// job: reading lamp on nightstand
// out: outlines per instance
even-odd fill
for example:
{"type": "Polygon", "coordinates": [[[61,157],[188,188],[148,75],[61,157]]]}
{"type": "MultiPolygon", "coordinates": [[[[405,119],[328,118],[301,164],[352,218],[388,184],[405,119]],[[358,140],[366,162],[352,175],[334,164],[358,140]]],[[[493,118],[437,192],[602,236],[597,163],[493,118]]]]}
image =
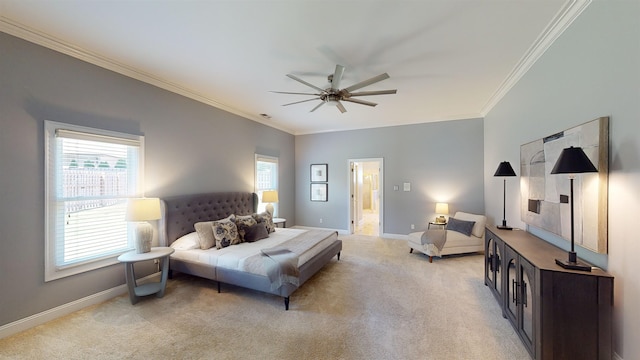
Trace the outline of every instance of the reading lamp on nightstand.
{"type": "Polygon", "coordinates": [[[131,222],[137,222],[136,233],[136,243],[135,247],[137,253],[146,253],[150,251],[153,234],[153,227],[148,221],[161,219],[161,215],[160,202],[159,198],[133,198],[128,201],[125,220],[131,222]]]}
{"type": "Polygon", "coordinates": [[[272,203],[276,203],[279,201],[278,198],[278,192],[275,190],[265,190],[262,194],[262,202],[266,204],[266,208],[265,206],[266,211],[270,213],[272,216],[276,216],[274,214],[274,207],[272,203]]]}
{"type": "Polygon", "coordinates": [[[555,259],[556,263],[564,268],[576,270],[591,271],[591,266],[577,261],[577,256],[575,251],[574,236],[574,195],[573,186],[575,174],[581,173],[594,172],[598,171],[581,148],[571,146],[571,147],[563,149],[553,169],[550,174],[569,174],[570,185],[571,227],[571,249],[568,254],[568,260],[555,259]]]}
{"type": "MultiPolygon", "coordinates": [[[[508,161],[502,161],[499,165],[494,175],[495,177],[511,177],[516,175],[513,169],[508,161]]],[[[503,178],[503,216],[502,225],[497,226],[498,229],[507,230],[512,230],[512,227],[507,226],[506,217],[506,178],[503,178]]]]}
{"type": "Polygon", "coordinates": [[[446,223],[446,219],[443,215],[448,215],[449,211],[447,203],[436,203],[436,205],[435,209],[436,215],[441,215],[437,217],[436,216],[435,223],[440,224],[444,224],[446,223]]]}

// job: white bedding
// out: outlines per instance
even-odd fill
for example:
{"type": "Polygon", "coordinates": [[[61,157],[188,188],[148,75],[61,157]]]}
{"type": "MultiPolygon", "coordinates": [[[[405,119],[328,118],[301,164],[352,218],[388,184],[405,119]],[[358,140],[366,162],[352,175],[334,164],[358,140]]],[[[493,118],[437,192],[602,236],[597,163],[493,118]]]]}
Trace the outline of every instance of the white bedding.
{"type": "MultiPolygon", "coordinates": [[[[181,250],[177,249],[171,256],[171,258],[194,263],[206,264],[206,265],[253,273],[259,275],[267,275],[263,267],[256,268],[252,268],[245,266],[245,261],[250,257],[260,253],[261,249],[267,249],[278,245],[298,235],[308,231],[304,229],[282,228],[277,228],[274,233],[269,234],[269,237],[252,243],[244,243],[233,245],[220,249],[213,248],[205,250],[197,249],[181,250]]],[[[308,249],[299,256],[298,266],[303,264],[332,243],[338,238],[336,232],[331,232],[332,235],[325,238],[308,249]]]]}

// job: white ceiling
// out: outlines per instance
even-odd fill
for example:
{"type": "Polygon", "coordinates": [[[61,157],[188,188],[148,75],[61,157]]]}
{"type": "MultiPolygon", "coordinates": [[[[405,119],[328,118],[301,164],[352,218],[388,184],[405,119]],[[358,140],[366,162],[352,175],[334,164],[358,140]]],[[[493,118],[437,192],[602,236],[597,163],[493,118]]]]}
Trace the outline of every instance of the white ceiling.
{"type": "Polygon", "coordinates": [[[590,0],[551,0],[329,1],[296,0],[171,1],[0,0],[0,30],[40,44],[294,134],[301,134],[482,117],[582,10],[590,0]],[[269,91],[309,92],[314,90],[285,76],[293,74],[321,88],[328,87],[327,76],[333,72],[337,63],[346,66],[341,88],[386,72],[392,77],[360,90],[398,89],[397,95],[366,96],[358,99],[379,103],[376,108],[345,102],[347,112],[342,114],[334,107],[326,105],[311,113],[318,100],[289,106],[280,105],[313,97],[277,94],[269,91]],[[261,118],[263,112],[272,118],[261,118]]]}

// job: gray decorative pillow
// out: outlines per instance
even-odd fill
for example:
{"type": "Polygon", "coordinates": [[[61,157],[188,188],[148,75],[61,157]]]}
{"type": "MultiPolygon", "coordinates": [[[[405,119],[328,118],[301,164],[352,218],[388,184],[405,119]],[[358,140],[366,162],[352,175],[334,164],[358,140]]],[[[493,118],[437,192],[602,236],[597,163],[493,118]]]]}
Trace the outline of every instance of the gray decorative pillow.
{"type": "Polygon", "coordinates": [[[458,232],[463,234],[467,236],[471,236],[473,228],[475,224],[475,221],[467,221],[456,219],[451,217],[447,223],[446,229],[458,232]]]}
{"type": "Polygon", "coordinates": [[[245,231],[244,240],[246,242],[252,242],[257,241],[261,239],[267,238],[269,235],[267,231],[266,227],[263,222],[255,224],[251,226],[245,227],[245,231]]]}
{"type": "MultiPolygon", "coordinates": [[[[216,242],[212,228],[214,221],[208,221],[204,222],[199,222],[194,224],[194,227],[198,235],[200,248],[204,250],[208,249],[214,246],[216,242]]],[[[223,220],[234,221],[236,216],[232,214],[226,218],[216,221],[225,221],[223,220]]]]}
{"type": "Polygon", "coordinates": [[[257,214],[253,214],[254,219],[259,223],[260,222],[264,222],[265,226],[269,234],[275,232],[275,226],[272,219],[272,215],[268,212],[262,212],[264,213],[257,214]]]}
{"type": "Polygon", "coordinates": [[[212,226],[213,233],[214,235],[216,248],[219,249],[232,245],[239,244],[240,240],[237,227],[234,221],[226,220],[221,221],[215,221],[212,226]]]}
{"type": "Polygon", "coordinates": [[[257,224],[257,222],[253,217],[252,215],[236,215],[235,220],[236,225],[238,229],[239,239],[240,237],[240,242],[244,242],[245,241],[244,236],[245,238],[245,229],[250,226],[257,224]]]}

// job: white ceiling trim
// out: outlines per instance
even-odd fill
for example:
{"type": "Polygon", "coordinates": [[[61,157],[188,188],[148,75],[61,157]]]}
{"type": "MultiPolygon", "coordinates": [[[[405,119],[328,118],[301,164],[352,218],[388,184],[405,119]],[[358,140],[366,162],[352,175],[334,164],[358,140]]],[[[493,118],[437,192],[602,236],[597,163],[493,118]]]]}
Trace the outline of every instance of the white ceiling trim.
{"type": "Polygon", "coordinates": [[[70,56],[75,58],[149,84],[180,95],[234,114],[292,134],[291,129],[287,129],[268,122],[258,115],[249,114],[173,83],[130,66],[115,61],[74,45],[65,42],[52,36],[13,21],[3,16],[0,16],[0,31],[70,56]]]}
{"type": "Polygon", "coordinates": [[[529,70],[554,42],[586,8],[590,4],[592,0],[569,0],[560,10],[520,60],[484,106],[480,112],[483,118],[529,70]]]}

